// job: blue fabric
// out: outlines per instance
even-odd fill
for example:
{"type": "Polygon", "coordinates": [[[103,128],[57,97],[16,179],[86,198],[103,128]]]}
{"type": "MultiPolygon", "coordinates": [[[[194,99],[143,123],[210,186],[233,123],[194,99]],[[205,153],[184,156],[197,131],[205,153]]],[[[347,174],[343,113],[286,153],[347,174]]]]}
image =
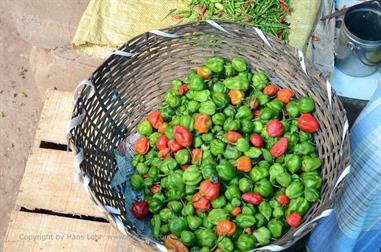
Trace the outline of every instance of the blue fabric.
{"type": "Polygon", "coordinates": [[[381,87],[379,87],[373,95],[365,109],[363,110],[350,131],[351,151],[351,171],[345,180],[344,189],[342,193],[335,203],[334,208],[335,212],[320,223],[314,230],[311,235],[307,244],[307,250],[314,252],[324,252],[333,251],[337,252],[364,251],[381,251],[381,139],[381,87]]]}

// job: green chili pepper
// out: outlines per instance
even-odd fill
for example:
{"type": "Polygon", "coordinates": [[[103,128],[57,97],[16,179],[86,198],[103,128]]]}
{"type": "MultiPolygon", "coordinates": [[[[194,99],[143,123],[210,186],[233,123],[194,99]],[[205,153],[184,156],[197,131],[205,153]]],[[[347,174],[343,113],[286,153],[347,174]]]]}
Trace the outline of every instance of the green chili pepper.
{"type": "Polygon", "coordinates": [[[241,105],[243,106],[239,107],[235,116],[235,118],[241,120],[247,118],[251,119],[252,117],[252,113],[249,107],[245,105],[241,105]]]}
{"type": "Polygon", "coordinates": [[[205,84],[204,80],[200,75],[196,74],[197,75],[193,75],[188,84],[188,88],[189,90],[198,91],[205,89],[205,84]]]}
{"type": "Polygon", "coordinates": [[[210,223],[214,224],[212,225],[217,225],[220,221],[229,219],[229,212],[228,212],[224,209],[220,208],[222,209],[212,209],[209,213],[208,217],[207,217],[210,223]]]}
{"type": "Polygon", "coordinates": [[[184,185],[182,177],[184,172],[181,170],[177,170],[168,175],[167,180],[167,184],[168,182],[167,188],[172,189],[179,191],[184,191],[184,185]]]}
{"type": "Polygon", "coordinates": [[[242,193],[248,192],[252,190],[253,184],[251,180],[245,177],[244,177],[239,180],[239,187],[240,191],[244,192],[242,193]]]}
{"type": "Polygon", "coordinates": [[[273,187],[271,183],[266,179],[263,179],[261,180],[255,184],[254,191],[259,193],[260,195],[264,197],[268,197],[272,195],[273,193],[273,187]]]}
{"type": "Polygon", "coordinates": [[[139,164],[137,163],[144,162],[144,158],[143,156],[139,154],[135,154],[133,158],[132,159],[132,165],[135,167],[139,164]]]}
{"type": "Polygon", "coordinates": [[[136,169],[139,174],[144,174],[148,172],[149,168],[147,164],[143,163],[139,163],[136,165],[136,169]]]}
{"type": "Polygon", "coordinates": [[[201,139],[205,142],[207,143],[211,142],[214,138],[214,134],[210,133],[205,133],[201,135],[201,139]]]}
{"type": "Polygon", "coordinates": [[[212,141],[211,140],[210,146],[210,150],[212,154],[216,156],[219,155],[223,154],[225,149],[225,143],[220,140],[216,139],[212,141]]]}
{"type": "Polygon", "coordinates": [[[227,203],[224,207],[224,208],[227,212],[231,213],[234,208],[234,207],[231,203],[227,203]]]}
{"type": "MultiPolygon", "coordinates": [[[[241,156],[241,152],[236,148],[236,146],[229,144],[228,144],[224,152],[224,154],[223,154],[226,159],[230,159],[234,160],[239,158],[241,156]]],[[[217,169],[218,171],[218,168],[217,169]]]]}
{"type": "Polygon", "coordinates": [[[193,76],[197,75],[196,71],[192,70],[185,78],[184,81],[185,83],[189,83],[193,77],[193,76]]]}
{"type": "Polygon", "coordinates": [[[227,252],[233,252],[234,250],[234,245],[230,238],[229,238],[225,236],[226,237],[221,237],[223,238],[219,240],[217,245],[222,251],[227,252]]]}
{"type": "Polygon", "coordinates": [[[182,115],[179,120],[179,125],[181,125],[185,127],[191,131],[193,131],[193,127],[194,121],[193,117],[189,115],[182,115]]]}
{"type": "Polygon", "coordinates": [[[192,165],[188,167],[188,169],[184,171],[183,176],[183,182],[188,185],[197,185],[202,179],[202,175],[200,170],[198,166],[196,165],[192,165]]]}
{"type": "Polygon", "coordinates": [[[182,216],[193,216],[194,214],[194,207],[192,203],[188,203],[188,204],[184,206],[181,212],[182,216]]]}
{"type": "Polygon", "coordinates": [[[168,139],[174,139],[173,128],[172,126],[167,126],[169,127],[165,128],[164,132],[168,139]]]}
{"type": "Polygon", "coordinates": [[[263,120],[269,120],[275,117],[276,116],[276,112],[271,109],[272,108],[266,107],[260,110],[260,119],[263,120]]]}
{"type": "Polygon", "coordinates": [[[295,152],[295,154],[303,155],[307,155],[313,153],[315,151],[315,147],[311,144],[307,142],[303,142],[296,145],[294,150],[295,152]]]}
{"type": "Polygon", "coordinates": [[[208,179],[212,177],[212,176],[217,174],[217,172],[215,166],[206,164],[207,165],[203,165],[201,171],[202,171],[202,175],[204,179],[208,179]]]}
{"type": "Polygon", "coordinates": [[[250,234],[246,234],[244,233],[240,235],[236,244],[236,245],[240,251],[247,251],[255,248],[256,246],[256,241],[254,236],[250,234]]]}
{"type": "Polygon", "coordinates": [[[144,184],[144,181],[140,174],[135,174],[133,175],[132,175],[130,179],[130,183],[133,189],[138,190],[142,188],[144,184]]]}
{"type": "Polygon", "coordinates": [[[225,63],[225,73],[227,77],[231,77],[235,75],[236,75],[237,72],[236,72],[231,63],[227,63],[226,65],[225,63]]]}
{"type": "MultiPolygon", "coordinates": [[[[209,247],[203,247],[198,251],[196,249],[196,252],[212,252],[211,251],[209,247]]],[[[192,250],[191,252],[193,252],[192,250]]]]}
{"type": "Polygon", "coordinates": [[[286,162],[286,166],[288,169],[292,174],[296,172],[301,168],[302,162],[301,157],[299,155],[293,154],[292,155],[291,154],[286,162]]]}
{"type": "Polygon", "coordinates": [[[185,188],[185,194],[188,195],[193,195],[198,191],[198,187],[195,185],[186,185],[185,188]]]}
{"type": "Polygon", "coordinates": [[[264,216],[260,213],[256,213],[255,215],[256,223],[256,227],[258,228],[263,226],[267,222],[265,216],[264,216]]]}
{"type": "Polygon", "coordinates": [[[227,88],[221,83],[223,82],[217,81],[213,86],[213,92],[220,92],[225,93],[227,92],[227,88]]]}
{"type": "Polygon", "coordinates": [[[304,157],[302,163],[303,170],[307,172],[312,171],[318,169],[321,165],[322,164],[321,161],[318,157],[304,157]]]}
{"type": "Polygon", "coordinates": [[[247,139],[243,138],[239,138],[237,141],[236,147],[238,151],[245,152],[249,150],[250,146],[249,141],[247,139]]]}
{"type": "Polygon", "coordinates": [[[175,217],[170,220],[169,221],[169,226],[170,232],[174,234],[178,237],[180,237],[182,231],[186,230],[187,226],[187,224],[186,220],[182,217],[175,217]]]}
{"type": "Polygon", "coordinates": [[[197,148],[201,147],[202,143],[203,143],[200,136],[196,136],[195,138],[194,136],[193,142],[193,146],[197,148]]]}
{"type": "Polygon", "coordinates": [[[247,150],[249,151],[244,152],[244,155],[250,158],[255,159],[262,155],[262,152],[260,148],[255,147],[251,147],[247,150]]]}
{"type": "Polygon", "coordinates": [[[175,113],[175,110],[167,104],[164,103],[161,107],[160,110],[160,114],[165,121],[170,121],[175,113]]]}
{"type": "Polygon", "coordinates": [[[311,188],[306,188],[304,192],[304,196],[307,201],[312,202],[316,202],[320,199],[320,195],[319,192],[315,189],[311,188]]]}
{"type": "Polygon", "coordinates": [[[168,202],[168,208],[174,212],[175,214],[179,214],[181,211],[183,207],[182,203],[178,201],[172,201],[168,202]]]}
{"type": "Polygon", "coordinates": [[[238,186],[236,185],[229,185],[225,192],[225,194],[224,194],[227,199],[231,201],[234,198],[241,198],[241,194],[238,186]]]}
{"type": "Polygon", "coordinates": [[[240,128],[240,121],[236,119],[228,118],[227,118],[224,123],[223,127],[225,131],[229,131],[231,130],[238,131],[240,128]]]}
{"type": "Polygon", "coordinates": [[[248,214],[239,214],[236,218],[236,222],[238,226],[240,226],[242,228],[252,227],[256,222],[256,218],[252,215],[248,214]]]}
{"type": "Polygon", "coordinates": [[[282,232],[283,224],[280,220],[276,219],[273,219],[268,222],[267,226],[270,231],[273,238],[278,238],[282,236],[282,232]]]}
{"type": "Polygon", "coordinates": [[[159,191],[160,192],[157,192],[153,194],[153,198],[157,198],[163,202],[164,202],[166,198],[165,197],[163,193],[159,191]]]}
{"type": "Polygon", "coordinates": [[[283,208],[281,207],[275,207],[273,210],[272,214],[274,218],[280,218],[284,216],[283,208]]]}
{"type": "Polygon", "coordinates": [[[285,192],[287,196],[291,199],[297,198],[303,195],[304,189],[304,188],[303,184],[299,181],[294,181],[287,187],[285,192]]]}
{"type": "Polygon", "coordinates": [[[270,205],[267,201],[263,201],[259,204],[258,208],[259,212],[269,221],[271,217],[272,213],[272,209],[270,205]]]}
{"type": "Polygon", "coordinates": [[[239,72],[243,72],[246,71],[247,67],[246,63],[244,59],[240,57],[234,57],[231,62],[232,66],[235,70],[239,72]]]}
{"type": "Polygon", "coordinates": [[[246,204],[243,208],[242,206],[241,213],[243,214],[254,215],[255,213],[255,209],[252,204],[246,204]]]}
{"type": "Polygon", "coordinates": [[[265,245],[269,243],[270,243],[271,236],[271,232],[265,227],[261,227],[259,228],[253,232],[253,234],[257,241],[259,245],[265,245]]]}
{"type": "Polygon", "coordinates": [[[283,136],[287,137],[288,141],[288,145],[287,150],[293,150],[295,146],[299,140],[298,136],[297,135],[293,133],[288,132],[283,136]]]}
{"type": "Polygon", "coordinates": [[[161,224],[160,217],[159,215],[153,215],[153,217],[151,219],[152,230],[152,234],[155,239],[158,239],[160,234],[160,228],[161,224]]]}
{"type": "Polygon", "coordinates": [[[260,181],[260,180],[268,177],[269,176],[269,172],[267,168],[257,166],[250,170],[249,175],[254,182],[260,181]]]}
{"type": "Polygon", "coordinates": [[[186,95],[188,98],[189,99],[200,102],[204,102],[207,101],[210,96],[210,91],[208,90],[201,90],[199,91],[189,90],[186,95]]]}
{"type": "Polygon", "coordinates": [[[139,123],[137,127],[137,130],[140,135],[143,135],[148,137],[149,136],[152,134],[152,127],[148,120],[146,119],[145,119],[139,123]]]}
{"type": "Polygon", "coordinates": [[[191,156],[188,150],[186,149],[182,149],[178,151],[177,151],[175,155],[175,158],[178,164],[183,165],[184,165],[190,162],[191,158],[191,156]]]}
{"type": "Polygon", "coordinates": [[[231,203],[234,208],[237,207],[241,206],[241,200],[238,198],[233,198],[231,201],[231,203]]]}
{"type": "Polygon", "coordinates": [[[246,91],[249,87],[249,81],[245,78],[241,76],[235,76],[233,77],[229,77],[224,80],[223,83],[228,89],[233,90],[233,89],[236,90],[246,91]]]}
{"type": "Polygon", "coordinates": [[[170,201],[171,200],[179,200],[183,198],[184,196],[184,192],[182,191],[178,191],[174,189],[170,189],[166,194],[170,201]]]}
{"type": "Polygon", "coordinates": [[[311,112],[313,111],[315,107],[315,103],[313,99],[312,98],[308,96],[303,96],[305,97],[301,97],[299,101],[299,111],[302,113],[306,113],[311,112]]]}
{"type": "Polygon", "coordinates": [[[226,204],[226,199],[224,195],[220,195],[219,197],[211,201],[211,204],[214,209],[216,209],[224,207],[226,204]]]}
{"type": "Polygon", "coordinates": [[[238,186],[239,184],[239,177],[234,177],[234,178],[230,180],[229,185],[233,185],[238,186]]]}
{"type": "Polygon", "coordinates": [[[199,217],[191,215],[188,215],[186,218],[189,228],[194,231],[194,230],[198,229],[201,225],[202,223],[202,219],[199,217]]]}
{"type": "Polygon", "coordinates": [[[173,80],[172,83],[172,87],[171,91],[172,91],[176,94],[178,94],[178,91],[180,87],[182,84],[183,83],[179,80],[173,80]]]}
{"type": "Polygon", "coordinates": [[[225,115],[222,113],[217,113],[212,116],[212,120],[213,124],[218,125],[223,125],[225,121],[225,115]]]}
{"type": "Polygon", "coordinates": [[[197,238],[201,246],[205,246],[211,248],[215,245],[215,243],[217,240],[217,236],[215,232],[209,229],[204,229],[203,231],[198,234],[200,234],[197,238]]]}
{"type": "Polygon", "coordinates": [[[262,90],[269,82],[266,75],[262,72],[258,72],[253,75],[252,80],[253,84],[257,90],[262,90]]]}
{"type": "Polygon", "coordinates": [[[281,186],[285,187],[287,187],[291,184],[292,180],[291,175],[286,172],[279,174],[276,178],[277,184],[278,182],[281,186]]]}
{"type": "Polygon", "coordinates": [[[281,112],[283,107],[283,104],[280,100],[276,99],[275,99],[265,105],[269,106],[268,107],[277,113],[281,112]]]}
{"type": "Polygon", "coordinates": [[[149,211],[154,214],[159,213],[160,210],[163,204],[163,203],[160,199],[156,198],[151,198],[148,202],[149,207],[149,211]]]}
{"type": "Polygon", "coordinates": [[[254,129],[253,123],[250,118],[246,118],[241,120],[241,132],[245,134],[249,134],[253,132],[253,127],[254,129]]]}
{"type": "Polygon", "coordinates": [[[298,117],[299,113],[299,105],[298,103],[294,101],[290,101],[286,106],[286,110],[290,118],[294,118],[298,117]]]}
{"type": "Polygon", "coordinates": [[[190,101],[189,101],[187,105],[187,109],[191,112],[194,113],[198,111],[200,106],[200,103],[196,101],[192,101],[194,100],[190,101]]]}
{"type": "Polygon", "coordinates": [[[208,58],[205,63],[205,66],[209,68],[212,72],[217,73],[222,73],[224,71],[224,67],[225,63],[223,58],[219,57],[210,57],[212,58],[208,58]]]}
{"type": "Polygon", "coordinates": [[[163,208],[160,212],[159,214],[160,218],[161,221],[165,223],[167,223],[169,219],[173,218],[174,216],[174,215],[173,211],[168,208],[163,208]]]}
{"type": "Polygon", "coordinates": [[[161,163],[160,167],[160,171],[165,174],[169,174],[169,171],[172,170],[176,169],[178,165],[177,164],[176,160],[172,158],[168,158],[166,159],[161,163]]]}
{"type": "Polygon", "coordinates": [[[176,94],[174,92],[170,91],[165,94],[164,99],[165,103],[169,105],[169,106],[173,108],[178,108],[176,107],[180,106],[180,100],[178,96],[176,96],[176,94]]]}
{"type": "Polygon", "coordinates": [[[287,214],[288,215],[295,211],[299,213],[300,215],[304,215],[308,210],[310,206],[309,202],[304,198],[301,197],[294,200],[291,200],[289,204],[289,207],[286,212],[287,214]]]}
{"type": "Polygon", "coordinates": [[[194,243],[195,245],[196,240],[196,236],[192,232],[184,230],[184,231],[181,232],[181,237],[180,235],[181,241],[184,245],[189,247],[193,245],[194,243]]]}
{"type": "Polygon", "coordinates": [[[161,134],[162,133],[156,132],[152,133],[149,137],[149,142],[151,147],[154,147],[159,136],[160,138],[161,134]]]}
{"type": "Polygon", "coordinates": [[[285,171],[282,165],[281,165],[277,163],[276,163],[272,165],[269,170],[270,177],[270,181],[272,182],[275,181],[277,176],[285,171]]]}
{"type": "Polygon", "coordinates": [[[253,130],[255,133],[259,133],[261,132],[263,128],[263,124],[259,121],[254,121],[253,124],[253,130]]]}
{"type": "Polygon", "coordinates": [[[145,179],[144,180],[144,186],[149,187],[151,187],[152,186],[154,181],[153,180],[152,178],[147,178],[145,179]]]}
{"type": "Polygon", "coordinates": [[[160,233],[164,235],[169,233],[169,228],[168,224],[161,224],[160,229],[160,233]]]}

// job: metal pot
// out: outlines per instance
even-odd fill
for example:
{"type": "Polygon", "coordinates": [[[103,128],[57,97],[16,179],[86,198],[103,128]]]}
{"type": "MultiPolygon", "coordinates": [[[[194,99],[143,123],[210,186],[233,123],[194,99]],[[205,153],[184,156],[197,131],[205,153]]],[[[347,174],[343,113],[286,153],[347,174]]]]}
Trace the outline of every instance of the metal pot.
{"type": "Polygon", "coordinates": [[[336,66],[343,72],[351,76],[358,77],[368,76],[376,71],[381,61],[381,1],[370,1],[368,2],[353,6],[347,10],[342,23],[340,34],[336,44],[336,66]]]}

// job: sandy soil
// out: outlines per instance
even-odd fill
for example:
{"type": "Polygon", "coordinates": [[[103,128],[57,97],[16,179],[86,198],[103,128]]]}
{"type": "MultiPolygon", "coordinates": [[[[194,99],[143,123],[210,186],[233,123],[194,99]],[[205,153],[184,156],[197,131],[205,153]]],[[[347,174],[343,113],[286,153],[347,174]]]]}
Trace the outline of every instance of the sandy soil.
{"type": "Polygon", "coordinates": [[[10,22],[10,19],[5,7],[0,3],[0,144],[0,229],[0,249],[5,234],[11,211],[15,205],[15,201],[20,182],[24,171],[25,163],[30,152],[32,142],[34,137],[36,125],[42,105],[42,101],[31,76],[28,56],[31,48],[25,41],[23,41],[10,22]]]}

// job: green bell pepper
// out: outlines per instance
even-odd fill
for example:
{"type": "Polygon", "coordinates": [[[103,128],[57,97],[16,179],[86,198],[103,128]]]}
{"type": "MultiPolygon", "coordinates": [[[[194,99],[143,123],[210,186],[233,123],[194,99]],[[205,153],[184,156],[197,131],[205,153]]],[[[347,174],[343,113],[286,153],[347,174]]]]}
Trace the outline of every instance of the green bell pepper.
{"type": "Polygon", "coordinates": [[[184,171],[183,176],[183,182],[187,185],[197,185],[202,179],[202,175],[201,171],[197,165],[191,165],[184,171]]]}
{"type": "Polygon", "coordinates": [[[241,198],[241,193],[238,186],[236,185],[229,185],[226,190],[224,194],[227,199],[231,201],[234,198],[241,198]]]}
{"type": "Polygon", "coordinates": [[[273,217],[276,218],[280,218],[284,216],[284,212],[282,207],[275,207],[272,212],[273,217]]]}
{"type": "Polygon", "coordinates": [[[181,202],[177,201],[172,201],[168,202],[168,205],[167,205],[169,209],[173,211],[175,214],[179,214],[181,211],[183,207],[183,204],[181,202]]]}
{"type": "Polygon", "coordinates": [[[166,192],[166,196],[172,201],[175,200],[175,201],[179,200],[183,198],[185,194],[184,191],[179,191],[175,189],[170,189],[170,190],[166,192]]]}
{"type": "Polygon", "coordinates": [[[245,177],[244,177],[239,180],[239,187],[240,191],[244,193],[247,192],[251,191],[253,186],[253,184],[251,180],[245,177]]]}
{"type": "Polygon", "coordinates": [[[169,127],[165,128],[164,133],[167,137],[169,139],[174,139],[173,128],[173,126],[167,126],[169,127]]]}
{"type": "Polygon", "coordinates": [[[266,179],[263,179],[261,180],[255,184],[254,191],[254,192],[258,192],[261,196],[266,197],[268,197],[272,195],[273,193],[273,187],[271,183],[266,179]]]}
{"type": "Polygon", "coordinates": [[[272,182],[275,181],[277,176],[285,171],[283,167],[283,166],[278,163],[276,163],[272,165],[269,170],[270,177],[270,181],[272,182]]]}
{"type": "Polygon", "coordinates": [[[267,226],[270,231],[273,238],[278,238],[282,236],[282,232],[283,224],[280,220],[276,219],[273,219],[268,222],[267,226]]]}
{"type": "Polygon", "coordinates": [[[241,212],[242,214],[246,214],[253,215],[255,214],[255,207],[251,204],[246,204],[246,205],[242,207],[241,212]]]}
{"type": "Polygon", "coordinates": [[[236,148],[238,151],[245,152],[249,150],[250,146],[249,141],[247,139],[243,138],[239,138],[237,141],[236,148]]]}
{"type": "Polygon", "coordinates": [[[182,149],[178,151],[177,151],[175,155],[175,160],[176,160],[178,164],[183,165],[188,164],[191,160],[191,156],[188,150],[186,149],[182,149]]]}
{"type": "Polygon", "coordinates": [[[241,200],[238,198],[234,198],[231,200],[231,204],[234,208],[237,207],[241,206],[241,200]]]}
{"type": "Polygon", "coordinates": [[[153,215],[153,218],[152,216],[150,223],[151,221],[152,231],[152,236],[156,239],[158,239],[160,235],[160,231],[161,223],[160,216],[156,214],[157,215],[153,215]]]}
{"type": "Polygon", "coordinates": [[[256,133],[260,133],[262,131],[263,127],[263,125],[261,121],[254,121],[253,124],[253,131],[256,133]]]}
{"type": "Polygon", "coordinates": [[[255,147],[251,147],[247,150],[249,151],[244,152],[244,155],[250,158],[255,159],[262,155],[262,150],[259,148],[255,147]]]}
{"type": "Polygon", "coordinates": [[[256,239],[258,243],[258,245],[265,245],[269,243],[270,243],[271,236],[271,232],[265,227],[261,227],[259,228],[253,232],[253,234],[256,239]]]}
{"type": "Polygon", "coordinates": [[[137,127],[137,132],[141,135],[147,136],[147,137],[151,135],[152,133],[152,127],[148,120],[149,119],[145,119],[139,123],[137,127]]]}
{"type": "Polygon", "coordinates": [[[271,109],[277,113],[280,113],[281,112],[283,107],[283,103],[278,99],[276,99],[272,100],[273,101],[267,103],[266,105],[271,109]]]}
{"type": "Polygon", "coordinates": [[[199,217],[191,215],[188,215],[186,218],[189,228],[194,231],[195,230],[199,228],[202,224],[202,219],[199,217]]]}
{"type": "Polygon", "coordinates": [[[227,212],[231,213],[234,208],[234,207],[231,203],[227,203],[224,207],[224,208],[227,212]]]}
{"type": "Polygon", "coordinates": [[[255,216],[248,214],[244,214],[240,213],[236,218],[236,224],[242,228],[252,227],[256,222],[256,220],[255,216]]]}
{"type": "Polygon", "coordinates": [[[225,209],[219,208],[221,209],[212,209],[209,213],[208,217],[207,217],[209,222],[213,224],[213,225],[217,225],[220,221],[229,219],[229,211],[228,213],[225,209]]]}
{"type": "Polygon", "coordinates": [[[303,96],[305,97],[301,97],[299,101],[299,111],[302,113],[308,113],[313,111],[315,107],[315,103],[313,99],[312,98],[308,96],[303,96]]]}
{"type": "Polygon", "coordinates": [[[249,134],[253,132],[254,127],[253,123],[250,118],[245,118],[241,120],[241,132],[245,134],[249,134]]]}
{"type": "Polygon", "coordinates": [[[267,219],[268,222],[270,220],[272,213],[272,209],[269,203],[270,202],[264,201],[263,201],[259,204],[258,208],[259,212],[267,219]]]}
{"type": "Polygon", "coordinates": [[[272,108],[266,107],[260,110],[260,119],[263,120],[269,120],[275,117],[276,116],[276,112],[271,109],[272,108]]]}
{"type": "Polygon", "coordinates": [[[190,115],[182,115],[179,120],[179,125],[181,125],[185,127],[191,131],[193,131],[194,118],[190,115]]]}
{"type": "Polygon", "coordinates": [[[203,90],[197,91],[189,90],[186,95],[188,98],[189,99],[199,102],[204,102],[208,100],[210,96],[210,91],[208,90],[203,90]]]}
{"type": "Polygon", "coordinates": [[[174,215],[173,211],[168,208],[163,208],[160,212],[159,214],[160,218],[161,221],[165,223],[167,223],[169,220],[170,219],[174,217],[174,215]]]}
{"type": "Polygon", "coordinates": [[[202,143],[203,144],[202,140],[200,136],[195,136],[193,140],[193,146],[197,148],[201,147],[202,143]]]}
{"type": "Polygon", "coordinates": [[[196,74],[195,76],[194,74],[188,84],[188,88],[189,90],[198,91],[205,89],[205,84],[204,80],[200,75],[196,74]]]}
{"type": "Polygon", "coordinates": [[[299,105],[298,103],[294,101],[290,101],[286,106],[286,110],[288,115],[289,115],[290,118],[295,118],[299,116],[299,105]]]}
{"type": "Polygon", "coordinates": [[[269,172],[267,168],[257,166],[250,170],[249,175],[254,182],[260,181],[260,180],[265,178],[269,176],[269,172]]]}
{"type": "Polygon", "coordinates": [[[212,120],[213,124],[218,125],[223,125],[225,121],[225,115],[222,113],[217,113],[212,116],[212,120]]]}
{"type": "Polygon", "coordinates": [[[286,187],[287,187],[291,184],[292,180],[291,175],[289,173],[285,172],[280,174],[276,177],[277,184],[278,182],[281,186],[286,187]]]}
{"type": "Polygon", "coordinates": [[[149,166],[147,164],[143,163],[139,163],[136,165],[136,169],[138,173],[142,175],[148,172],[149,170],[149,166]]]}
{"type": "Polygon", "coordinates": [[[249,81],[245,78],[241,76],[235,76],[233,77],[229,77],[224,80],[223,83],[228,89],[233,90],[233,89],[236,90],[246,91],[249,87],[249,81]]]}
{"type": "Polygon", "coordinates": [[[196,240],[196,238],[195,234],[189,231],[184,230],[184,231],[181,232],[180,239],[181,241],[184,245],[189,247],[195,244],[196,240]]]}
{"type": "Polygon", "coordinates": [[[255,248],[256,246],[256,241],[254,236],[250,234],[249,234],[244,233],[240,235],[236,243],[236,245],[240,251],[244,252],[255,248]]]}
{"type": "Polygon", "coordinates": [[[308,142],[313,140],[313,135],[310,133],[302,131],[301,132],[300,130],[299,135],[300,142],[308,142]]]}
{"type": "Polygon", "coordinates": [[[210,146],[210,150],[212,154],[216,156],[219,155],[223,154],[225,149],[225,143],[220,140],[216,139],[212,141],[211,140],[210,146]]]}
{"type": "Polygon", "coordinates": [[[247,118],[251,119],[252,118],[252,114],[251,110],[248,106],[244,105],[240,106],[242,107],[239,107],[235,116],[236,119],[241,120],[247,118]]]}
{"type": "Polygon", "coordinates": [[[231,77],[237,74],[236,70],[233,67],[231,63],[227,63],[226,65],[225,63],[225,73],[227,77],[231,77]]]}
{"type": "Polygon", "coordinates": [[[231,118],[227,118],[224,123],[223,125],[223,129],[226,131],[235,130],[233,131],[238,131],[240,128],[240,121],[236,119],[231,118]]]}
{"type": "Polygon", "coordinates": [[[169,105],[170,107],[175,108],[179,107],[180,105],[180,98],[177,96],[176,95],[173,91],[170,91],[165,94],[164,99],[165,103],[169,105]]]}
{"type": "Polygon", "coordinates": [[[157,139],[161,136],[161,133],[157,132],[155,132],[151,134],[148,139],[149,139],[149,143],[151,147],[155,147],[157,139]]]}
{"type": "Polygon", "coordinates": [[[224,195],[220,195],[219,197],[211,201],[211,204],[214,209],[216,209],[221,208],[225,206],[227,202],[226,203],[226,199],[224,195]]]}
{"type": "Polygon", "coordinates": [[[296,134],[289,132],[288,132],[283,136],[287,137],[288,141],[288,145],[287,150],[293,150],[299,140],[299,138],[296,134]]]}
{"type": "Polygon", "coordinates": [[[159,212],[160,210],[163,204],[163,203],[160,199],[152,197],[148,202],[149,207],[149,211],[154,214],[160,213],[159,212]]]}
{"type": "Polygon", "coordinates": [[[185,188],[185,194],[188,195],[194,195],[198,190],[198,186],[196,185],[186,185],[185,188]]]}
{"type": "Polygon", "coordinates": [[[235,108],[231,105],[227,106],[223,111],[223,112],[226,117],[230,117],[230,118],[234,117],[235,113],[235,108]]]}
{"type": "Polygon", "coordinates": [[[189,204],[186,204],[183,208],[181,212],[182,216],[193,216],[194,214],[194,207],[192,203],[187,203],[189,204]]]}
{"type": "Polygon", "coordinates": [[[231,239],[225,236],[220,239],[219,239],[217,244],[218,248],[219,248],[224,252],[233,252],[234,250],[234,245],[231,239]]]}
{"type": "Polygon", "coordinates": [[[166,121],[170,121],[174,115],[175,114],[175,110],[167,104],[163,104],[160,109],[160,114],[162,118],[166,121]]]}
{"type": "Polygon", "coordinates": [[[212,101],[204,101],[206,102],[202,102],[199,109],[199,112],[203,114],[210,115],[214,115],[216,111],[217,107],[216,109],[216,104],[212,101]]]}
{"type": "Polygon", "coordinates": [[[303,155],[307,155],[311,154],[315,151],[315,147],[311,144],[307,142],[304,142],[297,144],[294,149],[295,153],[296,154],[303,155]]]}
{"type": "Polygon", "coordinates": [[[308,210],[310,206],[309,202],[304,198],[300,197],[299,198],[293,199],[291,199],[288,207],[286,211],[287,216],[288,215],[294,212],[298,212],[300,215],[304,215],[308,210]]]}
{"type": "Polygon", "coordinates": [[[202,175],[204,179],[208,179],[212,177],[213,175],[217,175],[217,172],[215,166],[214,166],[210,164],[205,164],[207,165],[203,165],[201,171],[202,171],[202,175]]]}
{"type": "Polygon", "coordinates": [[[291,154],[286,162],[286,166],[291,173],[293,174],[299,170],[301,168],[302,164],[302,160],[300,156],[295,154],[291,154]]]}
{"type": "Polygon", "coordinates": [[[214,84],[212,88],[213,92],[221,92],[225,93],[227,92],[227,88],[223,85],[221,81],[217,81],[215,82],[214,83],[214,84]]]}
{"type": "Polygon", "coordinates": [[[169,228],[168,224],[161,224],[160,229],[160,233],[163,235],[169,234],[169,228]]]}
{"type": "Polygon", "coordinates": [[[312,172],[305,172],[301,174],[302,180],[302,181],[305,187],[306,188],[310,188],[317,189],[321,188],[322,184],[322,180],[318,173],[312,172]]]}
{"type": "Polygon", "coordinates": [[[267,221],[265,217],[265,215],[264,217],[261,213],[257,213],[253,216],[255,216],[256,222],[256,227],[258,228],[264,226],[267,221]]]}
{"type": "Polygon", "coordinates": [[[165,186],[169,189],[173,189],[179,191],[184,191],[183,174],[185,173],[181,170],[176,170],[176,171],[169,174],[167,178],[167,186],[165,186]]]}
{"type": "MultiPolygon", "coordinates": [[[[257,96],[257,99],[259,103],[259,105],[263,105],[262,106],[267,104],[270,100],[270,97],[268,95],[261,93],[257,96]]],[[[275,112],[272,113],[274,114],[276,113],[276,112],[270,108],[268,107],[270,109],[275,112]]]]}
{"type": "Polygon", "coordinates": [[[320,199],[320,195],[318,191],[316,189],[312,188],[306,188],[304,192],[304,196],[307,201],[312,202],[316,202],[320,199]]]}
{"type": "Polygon", "coordinates": [[[133,189],[138,190],[142,189],[144,185],[144,180],[141,175],[137,174],[135,174],[130,177],[130,183],[133,189]]]}
{"type": "Polygon", "coordinates": [[[257,90],[262,90],[269,82],[269,81],[265,73],[261,72],[258,72],[253,75],[252,80],[253,84],[257,90]]]}
{"type": "Polygon", "coordinates": [[[303,195],[304,189],[304,188],[303,184],[299,181],[293,181],[286,189],[285,193],[290,199],[294,199],[299,197],[303,195]]]}
{"type": "Polygon", "coordinates": [[[236,146],[230,144],[229,143],[225,149],[223,156],[227,159],[233,160],[237,159],[241,156],[241,152],[236,148],[236,146]]]}
{"type": "Polygon", "coordinates": [[[217,73],[222,73],[224,71],[224,67],[225,63],[223,58],[219,57],[210,57],[212,58],[208,58],[205,63],[205,66],[209,68],[212,72],[217,73]]]}
{"type": "Polygon", "coordinates": [[[213,101],[218,109],[220,109],[226,107],[229,103],[229,99],[226,93],[222,92],[213,92],[212,97],[213,101]]]}
{"type": "Polygon", "coordinates": [[[170,220],[169,221],[168,225],[169,225],[170,232],[174,234],[178,237],[182,236],[181,235],[181,232],[187,229],[187,223],[185,219],[186,218],[180,217],[175,217],[170,220]]]}
{"type": "Polygon", "coordinates": [[[135,168],[139,163],[143,163],[144,161],[144,156],[143,156],[139,154],[135,154],[132,159],[132,164],[135,168]]]}
{"type": "Polygon", "coordinates": [[[200,106],[200,103],[196,101],[192,100],[193,101],[189,101],[187,104],[187,108],[190,112],[194,113],[198,111],[200,106]]]}
{"type": "Polygon", "coordinates": [[[303,170],[307,172],[312,171],[318,169],[321,165],[322,164],[321,160],[317,157],[304,157],[302,163],[303,170]]]}
{"type": "Polygon", "coordinates": [[[247,67],[246,63],[244,59],[240,57],[236,57],[232,58],[231,62],[232,66],[235,70],[239,72],[243,72],[246,71],[247,67]]]}

